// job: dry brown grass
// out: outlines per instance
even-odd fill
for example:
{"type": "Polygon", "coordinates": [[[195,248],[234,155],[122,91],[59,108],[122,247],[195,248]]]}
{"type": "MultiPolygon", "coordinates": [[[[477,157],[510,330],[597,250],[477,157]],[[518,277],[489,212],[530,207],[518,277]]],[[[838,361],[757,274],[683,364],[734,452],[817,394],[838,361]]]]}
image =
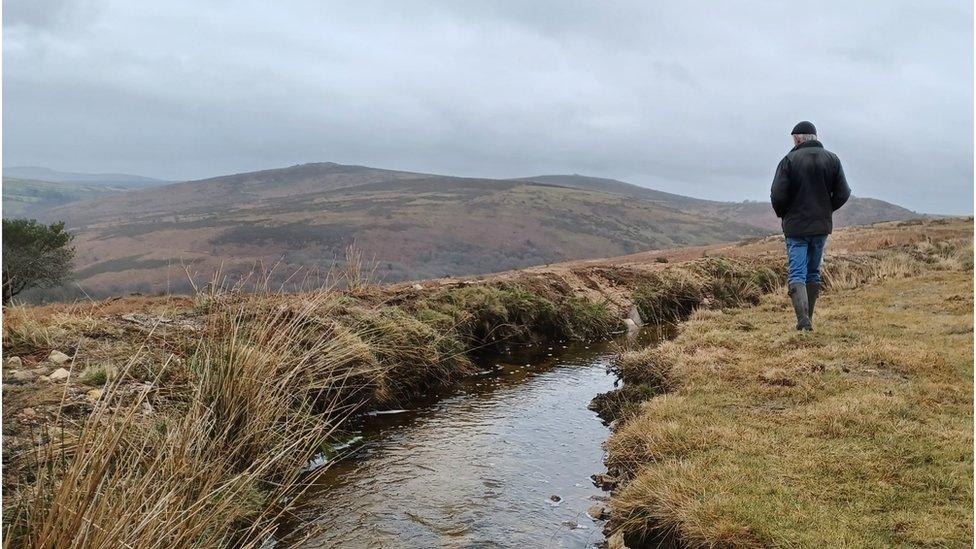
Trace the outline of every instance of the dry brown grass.
{"type": "Polygon", "coordinates": [[[77,424],[65,416],[55,419],[56,436],[38,447],[34,460],[33,483],[22,487],[5,515],[5,547],[119,547],[260,546],[273,533],[280,518],[289,511],[289,501],[303,488],[302,469],[323,447],[346,411],[337,400],[352,378],[363,373],[352,369],[359,357],[343,338],[306,337],[321,310],[337,306],[337,295],[327,291],[308,296],[301,308],[283,307],[255,321],[251,303],[245,301],[217,307],[185,363],[174,356],[162,368],[182,370],[183,392],[168,403],[149,404],[159,378],[136,389],[122,382],[138,359],[136,354],[121,375],[107,385],[93,412],[77,424]]]}
{"type": "Polygon", "coordinates": [[[971,240],[934,245],[942,259],[930,261],[933,250],[923,242],[921,256],[903,253],[873,260],[873,266],[839,278],[835,269],[831,287],[818,305],[815,333],[803,334],[791,330],[791,311],[783,294],[766,296],[756,308],[695,312],[673,343],[623,358],[628,372],[648,363],[652,378],[667,370],[673,391],[649,399],[608,441],[608,465],[630,481],[612,498],[616,524],[633,539],[667,532],[691,546],[713,547],[934,546],[971,547],[973,542],[973,372],[971,240]]]}

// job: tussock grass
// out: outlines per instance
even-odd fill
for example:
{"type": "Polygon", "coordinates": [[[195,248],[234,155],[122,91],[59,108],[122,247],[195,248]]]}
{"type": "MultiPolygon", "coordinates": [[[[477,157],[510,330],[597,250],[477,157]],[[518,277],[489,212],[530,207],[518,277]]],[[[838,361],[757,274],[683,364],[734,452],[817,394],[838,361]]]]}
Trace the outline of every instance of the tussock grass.
{"type": "Polygon", "coordinates": [[[838,257],[827,257],[822,272],[825,289],[832,290],[854,289],[864,284],[882,282],[887,280],[914,276],[925,270],[973,270],[973,244],[971,239],[955,238],[932,239],[919,237],[915,242],[901,247],[867,254],[838,257]]]}
{"type": "Polygon", "coordinates": [[[612,499],[615,524],[633,542],[667,534],[690,546],[768,547],[773,546],[972,546],[973,406],[972,272],[965,261],[972,244],[956,243],[918,246],[892,255],[832,266],[832,288],[820,299],[815,333],[793,332],[790,307],[781,293],[762,298],[756,308],[695,312],[673,342],[620,357],[621,374],[639,384],[664,377],[668,392],[631,404],[633,412],[607,442],[608,466],[626,481],[612,499]]]}
{"type": "Polygon", "coordinates": [[[716,257],[699,259],[652,274],[634,291],[633,300],[645,322],[658,324],[680,320],[699,307],[730,307],[756,303],[761,295],[783,285],[782,279],[785,269],[781,261],[736,260],[716,257]]]}
{"type": "Polygon", "coordinates": [[[560,293],[547,288],[529,289],[511,281],[497,284],[478,284],[446,289],[414,306],[418,316],[442,327],[447,326],[464,342],[476,346],[500,342],[516,342],[540,336],[555,339],[593,340],[605,338],[621,328],[621,320],[605,302],[595,302],[573,295],[571,291],[560,293]]]}
{"type": "Polygon", "coordinates": [[[85,384],[97,387],[102,386],[111,380],[117,377],[118,373],[115,367],[111,365],[101,364],[94,364],[86,367],[81,373],[80,381],[85,384]]]}
{"type": "Polygon", "coordinates": [[[672,365],[679,350],[673,343],[666,341],[655,347],[648,347],[623,353],[617,359],[614,366],[616,372],[629,383],[634,383],[648,386],[658,393],[674,389],[675,382],[672,365]]]}
{"type": "Polygon", "coordinates": [[[42,324],[35,316],[31,314],[28,307],[21,305],[12,305],[4,308],[3,337],[4,350],[15,355],[41,351],[52,348],[57,334],[56,328],[42,324]]]}
{"type": "Polygon", "coordinates": [[[672,322],[685,316],[701,304],[704,298],[704,282],[692,272],[681,269],[667,270],[654,280],[644,283],[634,291],[633,299],[643,320],[649,323],[657,323],[672,322]]]}
{"type": "Polygon", "coordinates": [[[184,394],[174,402],[156,401],[152,384],[134,393],[118,381],[110,383],[92,413],[78,425],[63,417],[57,421],[65,435],[40,447],[34,458],[34,483],[19,490],[16,503],[6,514],[5,547],[115,547],[260,546],[273,533],[280,518],[288,512],[290,499],[303,489],[302,469],[322,447],[347,410],[336,404],[337,389],[346,388],[357,353],[341,338],[319,338],[307,345],[299,345],[320,308],[334,306],[334,295],[327,291],[309,298],[306,306],[299,309],[284,308],[254,323],[246,302],[227,305],[213,314],[187,362],[170,361],[163,367],[184,369],[184,394]]]}
{"type": "Polygon", "coordinates": [[[419,388],[445,383],[473,372],[475,368],[467,355],[467,347],[449,330],[439,330],[435,322],[427,323],[398,307],[386,306],[374,309],[357,307],[337,319],[359,335],[352,344],[361,350],[367,362],[378,366],[364,381],[372,389],[372,399],[381,402],[403,400],[419,388]]]}

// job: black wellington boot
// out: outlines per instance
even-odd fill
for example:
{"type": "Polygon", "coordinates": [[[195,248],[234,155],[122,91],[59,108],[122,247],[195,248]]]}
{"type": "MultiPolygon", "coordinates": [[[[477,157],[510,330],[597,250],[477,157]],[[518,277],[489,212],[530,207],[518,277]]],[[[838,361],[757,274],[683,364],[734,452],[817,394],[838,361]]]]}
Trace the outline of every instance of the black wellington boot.
{"type": "Polygon", "coordinates": [[[820,289],[820,283],[807,283],[806,285],[808,302],[809,318],[812,324],[814,313],[815,304],[819,295],[820,289]]]}
{"type": "Polygon", "coordinates": [[[797,330],[807,331],[812,330],[812,326],[809,315],[809,307],[806,284],[802,283],[789,284],[789,293],[795,312],[797,319],[797,330]]]}

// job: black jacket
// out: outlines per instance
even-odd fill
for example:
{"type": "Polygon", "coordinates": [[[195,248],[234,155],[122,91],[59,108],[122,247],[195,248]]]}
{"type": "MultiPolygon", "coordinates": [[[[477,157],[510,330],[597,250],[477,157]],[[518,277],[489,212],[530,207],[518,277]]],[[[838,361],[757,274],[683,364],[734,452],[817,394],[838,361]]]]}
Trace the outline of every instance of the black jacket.
{"type": "Polygon", "coordinates": [[[840,160],[834,153],[827,151],[819,141],[807,141],[793,148],[778,165],[771,189],[771,202],[776,215],[782,219],[783,234],[792,237],[822,235],[832,233],[832,213],[845,204],[851,194],[840,160]]]}

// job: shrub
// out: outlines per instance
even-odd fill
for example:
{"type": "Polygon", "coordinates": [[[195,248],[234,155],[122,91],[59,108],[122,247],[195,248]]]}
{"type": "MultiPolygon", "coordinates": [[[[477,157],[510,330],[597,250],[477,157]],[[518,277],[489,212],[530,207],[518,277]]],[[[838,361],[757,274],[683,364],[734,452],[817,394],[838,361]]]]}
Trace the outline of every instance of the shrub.
{"type": "Polygon", "coordinates": [[[13,297],[28,289],[36,287],[50,288],[61,284],[71,273],[71,264],[75,253],[74,248],[70,246],[72,235],[64,230],[64,221],[46,225],[35,220],[17,219],[3,219],[2,302],[6,306],[13,297]]]}

